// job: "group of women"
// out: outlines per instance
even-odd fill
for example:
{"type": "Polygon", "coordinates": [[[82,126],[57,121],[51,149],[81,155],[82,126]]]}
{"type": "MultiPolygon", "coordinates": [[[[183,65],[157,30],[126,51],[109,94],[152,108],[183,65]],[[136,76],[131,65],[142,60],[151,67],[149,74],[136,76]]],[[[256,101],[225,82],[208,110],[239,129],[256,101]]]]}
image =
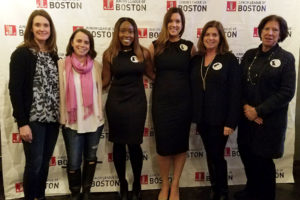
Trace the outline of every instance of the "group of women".
{"type": "Polygon", "coordinates": [[[68,160],[67,171],[71,200],[88,200],[97,162],[96,153],[104,122],[102,106],[102,89],[109,88],[105,110],[109,126],[109,139],[113,144],[113,160],[120,183],[119,199],[142,200],[140,179],[143,162],[143,155],[141,147],[147,110],[147,103],[143,83],[143,74],[154,81],[152,100],[152,112],[160,174],[162,182],[158,200],[180,200],[179,183],[189,147],[189,132],[191,122],[195,122],[202,139],[207,155],[207,161],[212,190],[210,196],[212,200],[228,200],[227,164],[224,158],[224,150],[228,137],[239,124],[238,144],[247,179],[247,183],[245,189],[235,194],[236,199],[254,199],[275,200],[275,166],[272,159],[282,157],[287,119],[288,105],[294,94],[295,88],[295,65],[293,55],[281,48],[278,44],[287,37],[287,25],[284,19],[275,15],[268,16],[261,21],[258,28],[262,43],[259,47],[246,52],[240,65],[234,55],[230,52],[222,24],[217,21],[210,21],[204,26],[196,48],[192,42],[181,38],[185,28],[185,18],[181,8],[170,8],[165,15],[159,36],[148,49],[139,44],[137,25],[133,19],[122,17],[116,22],[112,39],[102,58],[102,66],[95,60],[96,54],[93,37],[90,32],[84,29],[78,29],[71,35],[66,52],[66,58],[59,60],[57,53],[55,28],[49,14],[43,10],[35,10],[29,17],[24,36],[24,42],[11,55],[9,88],[13,111],[23,143],[26,161],[23,186],[26,200],[44,200],[50,158],[53,152],[61,124],[68,160]],[[132,193],[129,195],[126,177],[126,145],[128,149],[133,175],[132,193]],[[170,167],[173,166],[171,183],[169,183],[170,167]],[[81,171],[82,157],[84,166],[81,171]],[[258,182],[255,177],[260,177],[258,182]]]}

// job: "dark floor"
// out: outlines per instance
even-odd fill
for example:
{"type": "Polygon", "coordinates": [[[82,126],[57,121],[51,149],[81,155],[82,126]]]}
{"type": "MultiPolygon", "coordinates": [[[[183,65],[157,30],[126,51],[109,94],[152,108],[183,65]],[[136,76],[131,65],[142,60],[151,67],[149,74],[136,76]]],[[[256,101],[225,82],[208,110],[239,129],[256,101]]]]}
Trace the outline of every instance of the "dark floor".
{"type": "MultiPolygon", "coordinates": [[[[294,165],[294,172],[295,184],[277,184],[277,195],[276,200],[300,200],[300,161],[296,161],[294,165]]],[[[194,187],[192,188],[180,188],[181,199],[186,200],[209,200],[209,187],[194,187]]],[[[117,193],[93,193],[91,200],[117,200],[117,193]]],[[[156,200],[159,190],[148,190],[142,192],[143,200],[156,200]]],[[[240,184],[239,186],[230,186],[230,199],[233,199],[233,193],[243,188],[240,184]]],[[[2,178],[2,171],[0,174],[0,200],[4,200],[2,178]]],[[[66,196],[57,196],[53,197],[48,197],[47,200],[66,200],[69,198],[66,196]]]]}

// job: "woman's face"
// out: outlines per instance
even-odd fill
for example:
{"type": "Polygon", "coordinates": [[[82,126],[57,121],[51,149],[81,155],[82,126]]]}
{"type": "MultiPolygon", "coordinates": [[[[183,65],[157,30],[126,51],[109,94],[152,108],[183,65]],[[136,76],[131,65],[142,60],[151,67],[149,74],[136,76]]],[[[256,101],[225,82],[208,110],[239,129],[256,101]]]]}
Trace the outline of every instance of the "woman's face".
{"type": "Polygon", "coordinates": [[[262,30],[261,34],[261,38],[263,47],[265,50],[269,50],[271,48],[275,45],[276,45],[280,37],[280,26],[278,22],[273,20],[268,22],[267,22],[262,30]]]}
{"type": "Polygon", "coordinates": [[[180,32],[182,29],[182,21],[181,17],[179,13],[173,13],[171,16],[170,20],[167,25],[168,32],[170,37],[178,37],[180,36],[180,32]]]}
{"type": "Polygon", "coordinates": [[[120,26],[119,31],[119,40],[123,48],[130,48],[134,40],[134,29],[133,25],[129,22],[128,21],[124,21],[120,26]]]}
{"type": "Polygon", "coordinates": [[[32,27],[32,32],[34,36],[34,40],[38,42],[39,43],[45,43],[46,41],[50,36],[51,32],[50,28],[50,24],[48,20],[44,17],[39,15],[34,17],[32,27]]]}
{"type": "Polygon", "coordinates": [[[79,57],[82,57],[87,55],[90,49],[90,43],[88,35],[87,35],[84,33],[79,31],[79,32],[76,33],[72,42],[71,43],[72,46],[74,51],[75,55],[79,57]]]}
{"type": "Polygon", "coordinates": [[[207,50],[217,50],[218,46],[220,42],[220,36],[218,31],[216,27],[212,27],[208,28],[203,38],[203,42],[206,49],[207,50]]]}

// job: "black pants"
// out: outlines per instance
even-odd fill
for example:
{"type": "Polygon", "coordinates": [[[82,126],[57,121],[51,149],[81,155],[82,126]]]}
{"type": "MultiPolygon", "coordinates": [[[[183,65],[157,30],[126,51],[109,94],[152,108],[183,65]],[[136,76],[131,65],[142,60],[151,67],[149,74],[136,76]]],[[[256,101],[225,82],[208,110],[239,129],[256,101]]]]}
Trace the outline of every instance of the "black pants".
{"type": "Polygon", "coordinates": [[[224,126],[212,126],[205,124],[197,124],[197,129],[201,136],[206,151],[207,157],[207,163],[210,176],[210,180],[212,188],[217,193],[226,195],[228,192],[228,184],[227,177],[228,179],[227,167],[227,163],[224,157],[224,153],[225,147],[229,136],[224,136],[224,126]]]}
{"type": "MultiPolygon", "coordinates": [[[[124,144],[120,144],[114,143],[113,146],[113,158],[115,167],[121,186],[124,184],[127,184],[126,177],[126,145],[124,144]]],[[[130,159],[131,164],[134,177],[134,182],[137,186],[135,187],[140,187],[140,179],[143,161],[143,153],[140,144],[127,144],[128,147],[130,159]]]]}
{"type": "Polygon", "coordinates": [[[275,165],[272,158],[265,158],[261,156],[254,154],[249,146],[245,145],[239,145],[239,150],[242,162],[243,162],[247,179],[247,183],[246,188],[252,194],[253,194],[255,199],[264,200],[275,200],[276,182],[276,172],[275,165]]]}

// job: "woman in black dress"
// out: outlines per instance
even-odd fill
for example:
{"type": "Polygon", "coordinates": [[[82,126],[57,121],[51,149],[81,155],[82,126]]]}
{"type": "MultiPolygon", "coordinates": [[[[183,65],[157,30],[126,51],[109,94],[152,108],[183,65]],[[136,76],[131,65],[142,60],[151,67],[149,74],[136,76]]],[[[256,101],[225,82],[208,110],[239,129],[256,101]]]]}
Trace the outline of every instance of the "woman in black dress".
{"type": "Polygon", "coordinates": [[[284,41],[288,34],[288,29],[286,21],[281,16],[271,15],[263,18],[258,27],[260,38],[262,42],[258,48],[251,49],[246,52],[242,59],[241,66],[243,71],[242,82],[242,97],[243,113],[239,124],[238,137],[238,145],[241,158],[244,165],[247,179],[247,183],[246,188],[235,195],[236,199],[254,199],[275,200],[276,175],[276,171],[273,159],[282,157],[284,147],[285,135],[287,124],[287,113],[289,103],[294,96],[296,75],[295,70],[295,61],[294,57],[291,53],[284,50],[277,43],[284,41]]]}
{"type": "Polygon", "coordinates": [[[109,139],[113,143],[113,153],[114,163],[120,182],[120,199],[124,200],[128,199],[128,184],[125,176],[126,156],[126,145],[128,146],[131,164],[134,176],[132,199],[134,200],[141,199],[140,192],[141,188],[140,181],[143,159],[143,153],[140,145],[143,141],[143,135],[147,109],[147,104],[143,81],[143,74],[147,74],[149,78],[154,79],[154,75],[152,67],[150,54],[148,50],[140,45],[138,39],[138,32],[136,23],[133,19],[123,17],[118,20],[115,25],[113,38],[108,49],[104,52],[103,59],[103,86],[105,89],[110,83],[110,87],[106,104],[106,112],[109,125],[109,139]]]}
{"type": "Polygon", "coordinates": [[[192,70],[191,76],[193,103],[193,120],[197,125],[197,129],[201,136],[206,151],[208,168],[212,190],[211,195],[211,199],[216,200],[228,200],[227,165],[224,155],[225,146],[229,135],[233,133],[236,128],[240,111],[241,75],[238,62],[235,56],[229,51],[229,47],[227,42],[222,24],[217,21],[209,21],[203,28],[198,44],[198,55],[194,57],[191,64],[192,70]]]}
{"type": "Polygon", "coordinates": [[[171,186],[170,199],[175,200],[179,199],[179,181],[186,159],[186,152],[189,147],[189,133],[191,120],[190,95],[189,64],[192,56],[195,49],[192,42],[181,39],[185,25],[185,18],[181,8],[170,8],[165,15],[162,28],[158,38],[150,47],[150,51],[155,64],[156,78],[153,90],[152,108],[153,116],[153,120],[156,142],[156,147],[158,155],[158,162],[160,170],[160,174],[162,179],[162,186],[158,198],[160,200],[164,200],[168,199],[169,187],[169,180],[168,180],[171,163],[174,162],[174,172],[171,186]]]}

